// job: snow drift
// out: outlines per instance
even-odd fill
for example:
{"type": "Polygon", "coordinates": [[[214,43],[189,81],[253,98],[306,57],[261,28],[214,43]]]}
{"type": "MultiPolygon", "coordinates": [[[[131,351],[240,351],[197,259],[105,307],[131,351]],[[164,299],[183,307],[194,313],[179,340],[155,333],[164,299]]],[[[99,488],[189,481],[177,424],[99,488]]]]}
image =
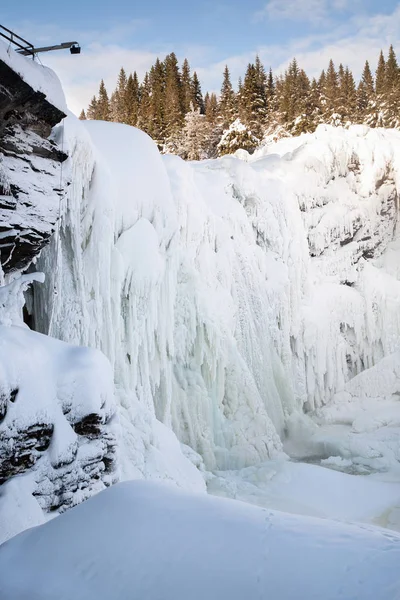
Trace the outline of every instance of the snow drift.
{"type": "Polygon", "coordinates": [[[398,567],[400,559],[400,535],[382,530],[283,514],[232,501],[185,493],[170,487],[148,482],[134,481],[116,485],[45,525],[26,531],[0,547],[0,566],[3,598],[16,600],[79,599],[91,600],[137,598],[173,600],[261,599],[291,600],[298,598],[312,600],[344,598],[370,600],[393,600],[400,596],[400,580],[398,567]]]}

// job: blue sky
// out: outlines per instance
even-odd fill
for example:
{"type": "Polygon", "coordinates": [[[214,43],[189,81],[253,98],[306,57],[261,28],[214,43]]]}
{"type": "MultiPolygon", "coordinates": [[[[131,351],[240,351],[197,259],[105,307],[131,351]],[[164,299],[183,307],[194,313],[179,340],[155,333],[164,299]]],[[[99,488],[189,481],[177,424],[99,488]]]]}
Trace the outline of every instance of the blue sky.
{"type": "Polygon", "coordinates": [[[123,66],[129,71],[137,70],[141,78],[157,56],[162,56],[174,50],[180,60],[187,55],[193,69],[198,71],[204,89],[216,91],[220,88],[221,74],[225,63],[229,64],[234,82],[242,74],[247,64],[258,52],[267,67],[272,66],[274,70],[282,71],[294,55],[310,75],[318,74],[331,56],[338,63],[348,64],[358,74],[366,57],[375,65],[378,52],[392,43],[400,53],[400,0],[275,0],[244,0],[191,2],[181,0],[137,2],[121,0],[69,0],[65,3],[46,0],[34,2],[24,0],[17,2],[3,2],[1,18],[2,24],[12,28],[35,44],[55,43],[77,39],[82,45],[82,55],[71,56],[65,51],[42,56],[41,60],[56,70],[62,80],[70,107],[77,113],[97,90],[99,81],[103,77],[109,89],[114,86],[119,67],[123,66]]]}

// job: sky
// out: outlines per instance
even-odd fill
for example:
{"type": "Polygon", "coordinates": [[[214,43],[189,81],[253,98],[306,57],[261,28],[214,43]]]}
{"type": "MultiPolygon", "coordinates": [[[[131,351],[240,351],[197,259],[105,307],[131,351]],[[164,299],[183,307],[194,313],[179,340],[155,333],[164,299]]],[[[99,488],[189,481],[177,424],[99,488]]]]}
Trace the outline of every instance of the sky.
{"type": "Polygon", "coordinates": [[[77,114],[88,105],[90,98],[98,92],[99,82],[103,78],[109,91],[114,88],[119,70],[123,66],[128,73],[137,70],[140,80],[156,58],[174,51],[180,61],[187,57],[193,70],[197,71],[204,91],[218,91],[221,85],[223,68],[228,63],[234,85],[257,53],[267,68],[272,67],[276,73],[282,72],[294,56],[310,76],[318,76],[331,57],[338,64],[348,65],[358,77],[367,58],[376,69],[378,53],[393,44],[400,57],[400,0],[246,0],[204,0],[200,2],[177,0],[153,0],[138,2],[134,0],[70,0],[66,2],[18,0],[20,2],[4,2],[1,11],[1,24],[13,30],[37,46],[77,40],[83,49],[81,55],[71,55],[67,50],[39,55],[42,63],[53,68],[61,79],[70,109],[77,114]]]}

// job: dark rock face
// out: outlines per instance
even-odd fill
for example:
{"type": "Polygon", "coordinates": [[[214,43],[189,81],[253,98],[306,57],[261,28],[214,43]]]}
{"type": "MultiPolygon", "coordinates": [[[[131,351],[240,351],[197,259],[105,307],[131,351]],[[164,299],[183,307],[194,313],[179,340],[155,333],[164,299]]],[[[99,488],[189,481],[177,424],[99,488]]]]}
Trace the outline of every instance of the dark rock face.
{"type": "Polygon", "coordinates": [[[48,241],[53,231],[58,217],[60,199],[66,179],[61,177],[61,165],[68,156],[52,141],[47,139],[50,135],[52,128],[66,117],[64,113],[49,103],[43,93],[35,90],[6,64],[0,60],[0,243],[1,263],[5,273],[25,269],[48,241]]]}
{"type": "Polygon", "coordinates": [[[73,412],[67,411],[56,420],[45,418],[38,413],[34,420],[28,420],[25,424],[25,419],[13,416],[13,404],[18,405],[18,387],[9,391],[3,390],[0,395],[0,486],[16,476],[33,471],[36,484],[34,494],[41,507],[46,511],[65,510],[90,495],[97,486],[110,485],[117,480],[116,449],[116,437],[108,423],[113,414],[109,408],[90,413],[77,420],[71,416],[73,412]],[[55,436],[59,427],[63,429],[70,427],[76,434],[75,441],[67,451],[59,452],[53,448],[55,436]]]}
{"type": "Polygon", "coordinates": [[[38,469],[36,480],[37,485],[34,495],[42,509],[46,511],[57,511],[62,512],[66,510],[92,494],[97,486],[108,486],[113,484],[117,481],[116,442],[115,436],[103,425],[96,439],[89,440],[79,436],[78,441],[77,454],[69,464],[52,465],[53,469],[38,469]],[[89,443],[91,450],[89,455],[80,455],[79,447],[87,447],[89,443]]]}
{"type": "Polygon", "coordinates": [[[13,437],[10,437],[8,432],[0,431],[0,485],[4,483],[10,478],[22,473],[33,467],[44,451],[49,447],[53,431],[53,424],[38,423],[27,428],[15,431],[13,437]]]}

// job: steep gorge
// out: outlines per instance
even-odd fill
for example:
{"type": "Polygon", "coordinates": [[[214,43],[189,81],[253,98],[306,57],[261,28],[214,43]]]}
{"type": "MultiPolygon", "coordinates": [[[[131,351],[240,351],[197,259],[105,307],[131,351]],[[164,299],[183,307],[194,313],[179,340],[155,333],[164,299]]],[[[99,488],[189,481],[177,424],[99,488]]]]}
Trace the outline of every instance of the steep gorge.
{"type": "MultiPolygon", "coordinates": [[[[7,486],[27,482],[26,497],[34,496],[44,510],[63,510],[117,480],[140,477],[170,480],[185,488],[204,490],[209,471],[246,468],[283,456],[283,444],[302,434],[312,438],[306,412],[322,423],[343,420],[342,401],[363,396],[370,368],[382,369],[392,377],[383,399],[390,407],[392,434],[400,427],[396,382],[400,380],[400,272],[398,227],[400,176],[400,133],[393,131],[320,127],[315,134],[283,141],[250,157],[246,155],[190,164],[172,156],[161,157],[148,136],[127,126],[97,122],[82,123],[66,112],[58,82],[49,73],[18,58],[24,77],[16,76],[15,58],[3,56],[10,83],[0,90],[3,123],[1,136],[2,168],[1,257],[9,288],[2,288],[0,315],[2,323],[0,421],[0,475],[7,486]],[[20,329],[20,283],[12,281],[42,250],[34,269],[45,274],[45,282],[35,281],[33,294],[27,294],[27,308],[37,333],[20,329]],[[13,477],[28,472],[30,479],[13,477]],[[67,344],[41,336],[47,334],[67,344]]],[[[373,450],[400,463],[400,445],[378,440],[373,450]]],[[[370,460],[370,439],[345,448],[350,458],[370,460]]],[[[329,455],[342,452],[340,444],[320,436],[314,445],[329,455]]],[[[349,427],[360,420],[345,413],[349,427]]]]}

